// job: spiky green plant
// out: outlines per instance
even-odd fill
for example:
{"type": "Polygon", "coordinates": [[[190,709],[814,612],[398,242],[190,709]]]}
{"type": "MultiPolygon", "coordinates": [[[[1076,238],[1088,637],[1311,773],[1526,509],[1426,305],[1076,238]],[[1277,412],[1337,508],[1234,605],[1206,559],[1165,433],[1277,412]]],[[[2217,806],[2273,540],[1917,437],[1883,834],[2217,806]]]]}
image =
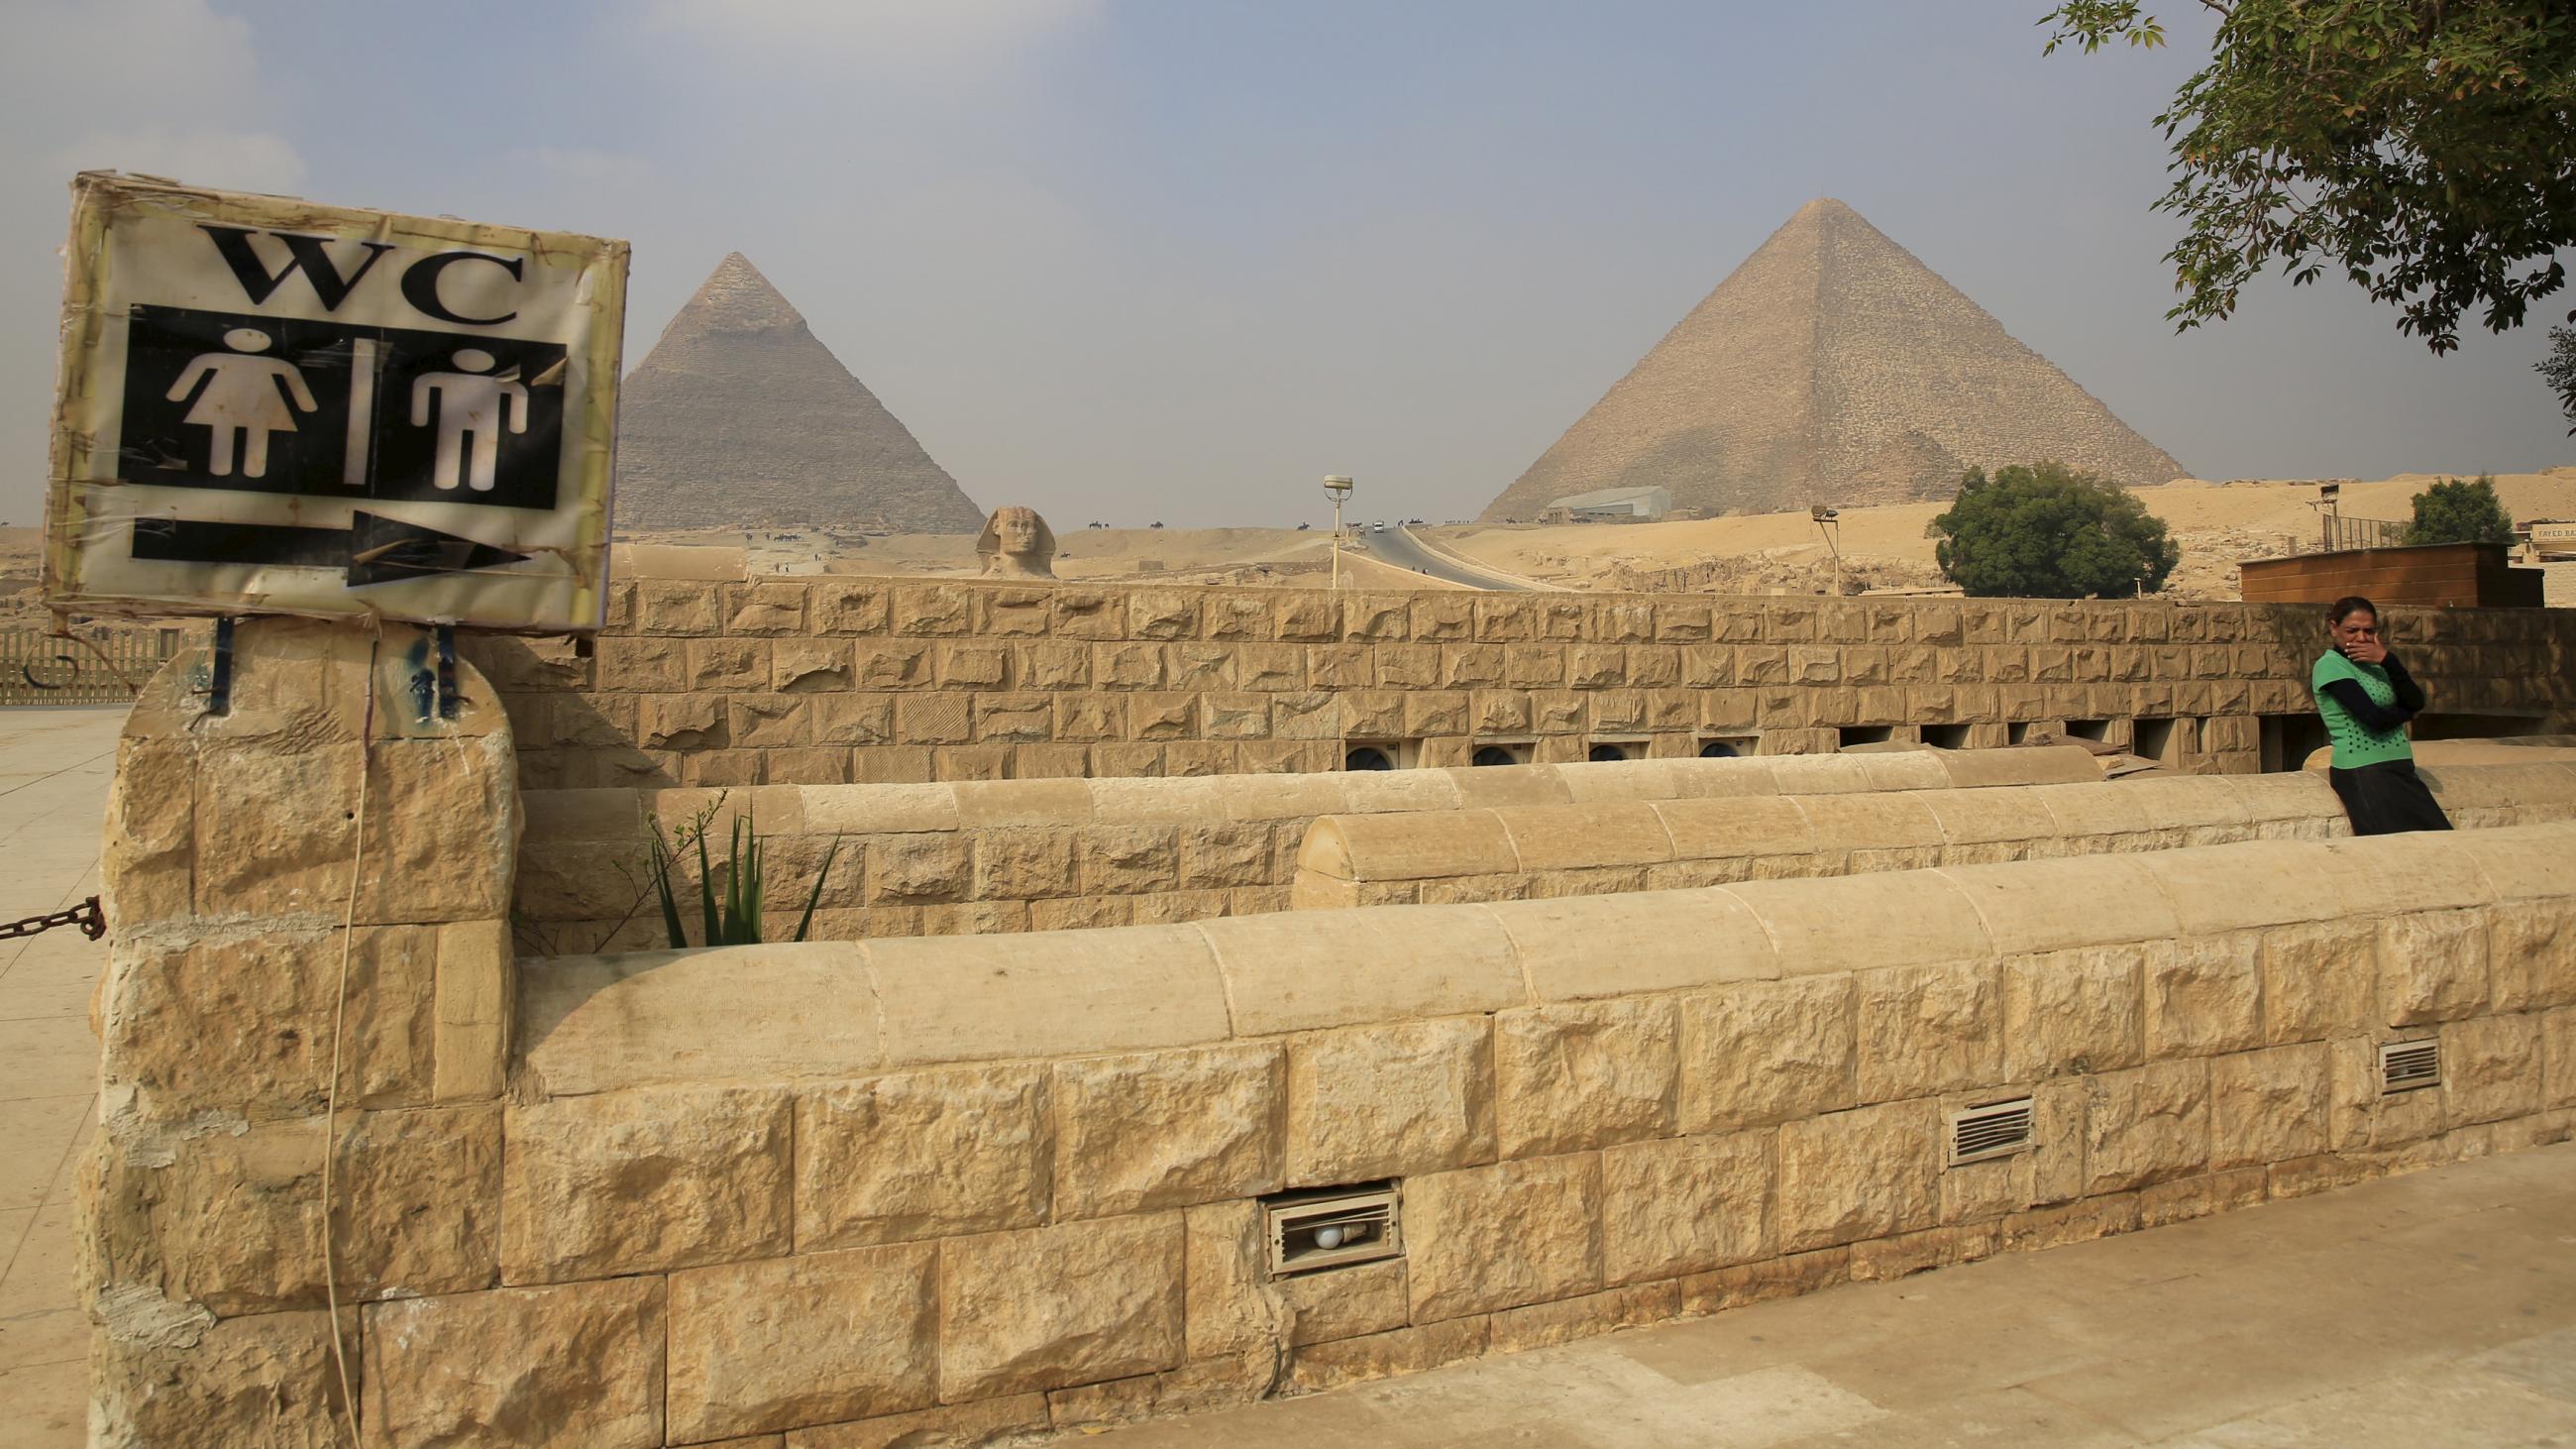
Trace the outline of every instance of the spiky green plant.
{"type": "MultiPolygon", "coordinates": [[[[683,832],[684,844],[693,843],[697,859],[701,946],[755,945],[763,941],[763,844],[749,811],[733,820],[721,891],[707,849],[705,820],[692,832],[683,832]]],[[[672,874],[678,855],[656,820],[652,825],[650,865],[670,946],[677,950],[690,947],[672,874]]],[[[840,843],[837,838],[829,842],[791,941],[805,941],[840,843]]]]}

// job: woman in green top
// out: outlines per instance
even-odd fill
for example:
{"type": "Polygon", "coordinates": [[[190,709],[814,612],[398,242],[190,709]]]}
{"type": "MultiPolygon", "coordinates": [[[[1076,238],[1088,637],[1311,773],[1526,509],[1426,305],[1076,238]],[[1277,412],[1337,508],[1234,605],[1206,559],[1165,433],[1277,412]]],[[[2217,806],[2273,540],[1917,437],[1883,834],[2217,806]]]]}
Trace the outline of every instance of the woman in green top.
{"type": "Polygon", "coordinates": [[[2328,780],[2344,806],[2355,835],[2369,835],[2453,828],[2416,771],[2404,725],[2425,705],[2425,695],[2380,637],[2375,605],[2355,595],[2337,600],[2328,610],[2333,645],[2314,663],[2311,687],[2333,747],[2328,780]]]}

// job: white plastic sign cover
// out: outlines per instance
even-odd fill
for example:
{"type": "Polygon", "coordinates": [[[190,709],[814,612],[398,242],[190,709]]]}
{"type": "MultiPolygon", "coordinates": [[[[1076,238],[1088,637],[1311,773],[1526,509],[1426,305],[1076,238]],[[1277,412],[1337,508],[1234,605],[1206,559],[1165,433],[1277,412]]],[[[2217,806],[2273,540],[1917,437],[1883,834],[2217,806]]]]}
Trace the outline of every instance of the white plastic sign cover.
{"type": "Polygon", "coordinates": [[[355,616],[533,632],[595,630],[604,617],[610,483],[629,247],[621,241],[314,205],[290,198],[223,193],[102,172],[75,179],[48,517],[47,602],[84,613],[138,615],[268,613],[355,616]]]}

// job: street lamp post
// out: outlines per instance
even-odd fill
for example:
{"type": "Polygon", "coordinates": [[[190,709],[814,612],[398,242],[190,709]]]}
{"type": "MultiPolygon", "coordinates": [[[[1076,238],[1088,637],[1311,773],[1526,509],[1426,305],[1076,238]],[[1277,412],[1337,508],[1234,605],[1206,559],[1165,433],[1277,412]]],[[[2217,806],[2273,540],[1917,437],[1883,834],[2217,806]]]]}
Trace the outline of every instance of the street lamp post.
{"type": "Polygon", "coordinates": [[[1833,577],[1832,592],[1835,597],[1841,597],[1842,581],[1842,567],[1838,543],[1838,508],[1820,504],[1811,506],[1811,518],[1826,542],[1833,561],[1833,577]]]}
{"type": "Polygon", "coordinates": [[[1340,557],[1342,549],[1343,522],[1342,513],[1343,505],[1353,487],[1353,478],[1343,475],[1328,475],[1323,480],[1323,486],[1333,499],[1335,511],[1332,545],[1332,590],[1339,591],[1340,557]]]}

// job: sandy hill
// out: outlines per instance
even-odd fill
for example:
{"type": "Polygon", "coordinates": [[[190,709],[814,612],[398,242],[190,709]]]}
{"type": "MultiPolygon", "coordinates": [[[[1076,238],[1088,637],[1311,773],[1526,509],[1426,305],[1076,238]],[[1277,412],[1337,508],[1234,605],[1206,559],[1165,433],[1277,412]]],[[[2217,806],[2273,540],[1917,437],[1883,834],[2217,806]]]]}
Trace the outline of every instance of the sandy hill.
{"type": "MultiPolygon", "coordinates": [[[[1633,525],[1481,526],[1426,531],[1469,558],[1560,586],[1607,589],[1664,586],[1823,589],[1830,574],[1830,556],[1804,509],[1765,515],[1633,525]],[[1686,581],[1656,576],[1686,569],[1697,575],[1686,581]]],[[[2188,479],[2132,490],[2172,529],[2184,559],[2169,588],[2188,597],[2235,598],[2235,565],[2245,559],[2285,556],[2318,537],[2315,480],[2243,480],[2219,485],[2188,479]]],[[[1843,509],[1838,523],[1847,576],[1870,586],[1926,586],[1940,583],[1926,527],[1948,504],[1935,502],[1843,509]]],[[[2576,518],[2576,466],[2541,473],[2497,475],[2499,495],[2514,518],[2576,518]]],[[[2411,472],[2375,482],[2342,481],[2340,509],[2347,518],[2405,519],[2415,493],[2445,475],[2411,472]]]]}
{"type": "Polygon", "coordinates": [[[2132,486],[2166,482],[2185,471],[2049,362],[2010,336],[1999,322],[1842,202],[1822,198],[1803,207],[1730,275],[1479,516],[1484,522],[1534,518],[1555,498],[1604,489],[1657,484],[1670,489],[1675,504],[1710,515],[1771,513],[1827,501],[1877,504],[1949,496],[1964,468],[2052,456],[2132,486]]]}

